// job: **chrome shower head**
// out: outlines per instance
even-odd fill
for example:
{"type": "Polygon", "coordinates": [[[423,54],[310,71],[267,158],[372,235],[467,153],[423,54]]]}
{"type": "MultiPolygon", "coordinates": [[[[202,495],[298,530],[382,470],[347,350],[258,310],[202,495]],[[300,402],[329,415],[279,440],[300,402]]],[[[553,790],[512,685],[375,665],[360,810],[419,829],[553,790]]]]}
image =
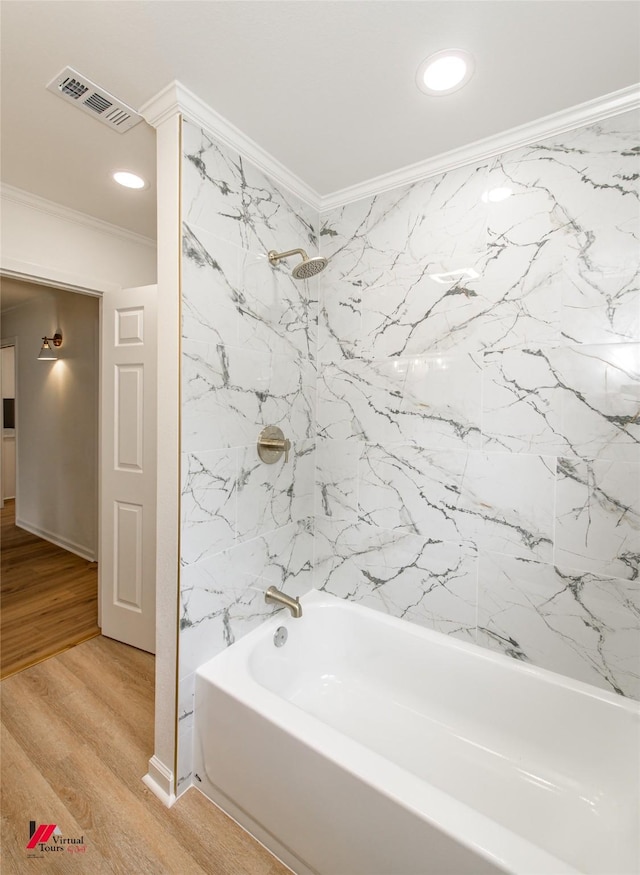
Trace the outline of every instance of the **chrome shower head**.
{"type": "Polygon", "coordinates": [[[270,262],[274,267],[280,259],[284,259],[292,255],[297,254],[302,255],[302,261],[292,269],[292,276],[296,279],[307,279],[313,277],[324,269],[328,262],[327,258],[320,256],[309,258],[304,250],[300,249],[294,249],[283,253],[279,253],[274,250],[269,251],[268,256],[270,262]]]}

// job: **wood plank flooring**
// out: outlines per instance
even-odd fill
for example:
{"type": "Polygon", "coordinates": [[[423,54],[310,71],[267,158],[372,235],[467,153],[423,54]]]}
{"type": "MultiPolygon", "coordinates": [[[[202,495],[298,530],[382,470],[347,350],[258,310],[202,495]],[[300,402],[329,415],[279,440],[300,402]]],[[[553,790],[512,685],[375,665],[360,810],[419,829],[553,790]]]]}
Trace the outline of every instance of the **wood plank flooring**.
{"type": "Polygon", "coordinates": [[[291,875],[287,869],[195,789],[191,789],[169,810],[140,782],[153,749],[153,706],[154,656],[100,636],[2,681],[1,859],[3,875],[46,872],[79,875],[110,873],[129,875],[291,875]],[[84,852],[38,852],[37,858],[28,858],[29,822],[58,825],[63,838],[84,838],[84,852]]]}
{"type": "Polygon", "coordinates": [[[1,591],[2,607],[0,625],[1,642],[0,659],[0,676],[4,678],[11,674],[100,633],[97,621],[97,565],[27,532],[15,526],[15,501],[7,501],[1,513],[1,591]]]}

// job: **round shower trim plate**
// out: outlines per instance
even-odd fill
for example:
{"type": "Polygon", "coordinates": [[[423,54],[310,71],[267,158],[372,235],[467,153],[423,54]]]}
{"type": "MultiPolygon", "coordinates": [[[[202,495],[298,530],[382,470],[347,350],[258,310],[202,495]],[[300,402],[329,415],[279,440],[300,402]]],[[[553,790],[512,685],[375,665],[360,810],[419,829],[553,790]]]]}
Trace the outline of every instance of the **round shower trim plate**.
{"type": "Polygon", "coordinates": [[[464,87],[472,77],[475,69],[475,62],[473,56],[465,50],[459,49],[447,49],[435,53],[426,58],[419,66],[416,75],[416,84],[421,91],[431,96],[446,96],[464,87]],[[448,73],[451,79],[445,78],[448,73]],[[439,72],[441,75],[433,76],[439,72]],[[435,79],[437,81],[428,82],[435,79]]]}

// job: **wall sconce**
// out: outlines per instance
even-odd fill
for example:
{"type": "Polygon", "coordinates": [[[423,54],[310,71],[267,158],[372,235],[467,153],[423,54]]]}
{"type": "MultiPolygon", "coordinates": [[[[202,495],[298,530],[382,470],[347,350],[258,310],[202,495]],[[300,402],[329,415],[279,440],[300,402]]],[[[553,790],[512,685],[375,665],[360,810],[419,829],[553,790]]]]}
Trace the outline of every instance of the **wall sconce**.
{"type": "Polygon", "coordinates": [[[62,337],[61,333],[55,333],[52,338],[43,337],[43,344],[38,357],[38,360],[49,361],[57,360],[55,349],[59,348],[62,344],[62,337]],[[49,345],[50,341],[53,345],[54,349],[49,345]]]}

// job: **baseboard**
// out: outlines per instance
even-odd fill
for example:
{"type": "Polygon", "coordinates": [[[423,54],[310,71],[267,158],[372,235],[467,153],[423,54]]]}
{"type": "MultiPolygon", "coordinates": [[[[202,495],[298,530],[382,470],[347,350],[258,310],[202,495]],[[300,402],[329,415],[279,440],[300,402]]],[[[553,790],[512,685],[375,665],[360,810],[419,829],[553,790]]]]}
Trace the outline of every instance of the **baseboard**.
{"type": "Polygon", "coordinates": [[[155,755],[149,759],[149,772],[141,778],[146,787],[168,808],[172,807],[176,800],[176,796],[174,790],[174,775],[155,755]]]}
{"type": "Polygon", "coordinates": [[[16,519],[15,524],[17,527],[50,542],[91,562],[97,562],[96,552],[85,547],[25,521],[21,519],[16,519]]]}

